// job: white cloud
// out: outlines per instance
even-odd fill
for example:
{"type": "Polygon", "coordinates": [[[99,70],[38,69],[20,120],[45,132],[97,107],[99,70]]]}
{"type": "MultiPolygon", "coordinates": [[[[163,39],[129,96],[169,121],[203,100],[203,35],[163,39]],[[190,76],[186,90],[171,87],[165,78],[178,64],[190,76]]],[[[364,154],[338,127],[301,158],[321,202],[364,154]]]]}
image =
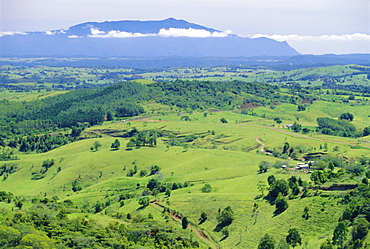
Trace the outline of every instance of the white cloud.
{"type": "Polygon", "coordinates": [[[70,35],[70,36],[67,37],[69,38],[81,38],[81,36],[74,35],[70,35]]]}
{"type": "Polygon", "coordinates": [[[200,29],[196,29],[190,28],[186,29],[176,28],[171,28],[167,29],[161,29],[158,34],[158,36],[165,37],[197,37],[201,38],[210,37],[224,37],[228,36],[231,32],[230,30],[223,32],[211,32],[206,30],[200,29]]]}
{"type": "Polygon", "coordinates": [[[50,31],[46,31],[45,34],[50,35],[55,35],[56,33],[57,32],[50,31]]]}
{"type": "Polygon", "coordinates": [[[275,35],[277,34],[272,35],[258,34],[251,36],[251,38],[257,38],[264,37],[272,39],[279,41],[362,41],[367,42],[365,41],[370,41],[370,35],[368,34],[356,33],[352,34],[336,35],[322,35],[320,36],[302,35],[293,34],[289,35],[275,35]]]}
{"type": "Polygon", "coordinates": [[[88,37],[99,38],[122,38],[141,37],[152,36],[156,36],[156,34],[150,34],[134,33],[122,31],[112,30],[107,33],[98,29],[94,28],[91,28],[91,35],[88,35],[88,37]]]}
{"type": "Polygon", "coordinates": [[[8,35],[27,35],[27,34],[26,32],[16,31],[0,31],[0,37],[8,35]]]}
{"type": "Polygon", "coordinates": [[[156,34],[152,33],[145,33],[147,34],[139,33],[135,33],[122,31],[112,30],[108,32],[101,31],[98,29],[94,27],[90,28],[91,34],[87,37],[98,38],[121,38],[144,37],[152,36],[167,37],[197,37],[201,38],[206,37],[225,37],[232,33],[230,30],[223,32],[211,32],[206,30],[200,29],[195,29],[191,28],[185,29],[176,28],[162,29],[156,34]]]}

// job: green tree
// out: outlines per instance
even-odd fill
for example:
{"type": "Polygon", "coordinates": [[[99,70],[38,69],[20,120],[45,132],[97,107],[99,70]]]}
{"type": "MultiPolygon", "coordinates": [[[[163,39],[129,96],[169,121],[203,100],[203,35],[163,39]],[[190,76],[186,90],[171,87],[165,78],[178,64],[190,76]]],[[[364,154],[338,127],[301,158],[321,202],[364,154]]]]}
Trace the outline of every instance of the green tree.
{"type": "Polygon", "coordinates": [[[345,242],[348,231],[348,230],[345,223],[343,222],[339,222],[334,231],[332,240],[334,245],[338,245],[339,248],[343,248],[344,242],[345,242]]]}
{"type": "Polygon", "coordinates": [[[304,105],[298,105],[297,111],[305,111],[306,109],[304,105]]]}
{"type": "Polygon", "coordinates": [[[148,206],[149,204],[149,197],[145,196],[146,197],[142,197],[138,200],[138,204],[144,207],[148,206]]]}
{"type": "Polygon", "coordinates": [[[208,217],[208,215],[203,211],[202,211],[199,221],[200,224],[206,221],[208,217]]]}
{"type": "Polygon", "coordinates": [[[218,214],[217,219],[218,222],[223,226],[227,226],[231,224],[233,222],[234,218],[234,213],[230,206],[227,206],[222,212],[218,214]]]}
{"type": "Polygon", "coordinates": [[[15,206],[20,209],[22,208],[23,204],[24,203],[20,200],[19,200],[15,202],[15,206]]]}
{"type": "Polygon", "coordinates": [[[262,161],[261,163],[260,161],[259,168],[258,172],[260,173],[264,173],[267,172],[270,167],[271,167],[271,163],[270,163],[266,161],[262,161]]]}
{"type": "Polygon", "coordinates": [[[99,141],[95,141],[92,146],[92,148],[96,151],[98,151],[101,146],[102,146],[100,142],[99,141]]]}
{"type": "Polygon", "coordinates": [[[152,167],[151,165],[150,174],[151,175],[153,175],[160,171],[162,169],[157,165],[153,165],[152,167]]]}
{"type": "Polygon", "coordinates": [[[327,239],[326,241],[321,244],[320,249],[334,249],[334,248],[330,240],[331,239],[327,239]]]}
{"type": "Polygon", "coordinates": [[[271,187],[270,185],[270,190],[268,196],[271,200],[275,200],[279,193],[284,196],[287,196],[289,192],[289,186],[288,182],[284,179],[278,179],[271,187]]]}
{"type": "Polygon", "coordinates": [[[304,209],[302,217],[306,219],[310,218],[309,217],[309,208],[306,206],[304,209]]]}
{"type": "Polygon", "coordinates": [[[299,124],[295,122],[294,122],[292,126],[291,127],[292,130],[297,133],[301,131],[302,127],[301,124],[299,124]]]}
{"type": "Polygon", "coordinates": [[[186,229],[189,224],[189,222],[187,218],[188,217],[183,217],[182,220],[182,228],[185,229],[186,229]]]}
{"type": "Polygon", "coordinates": [[[297,229],[295,228],[291,228],[290,230],[289,228],[288,234],[286,238],[286,242],[292,246],[293,248],[298,245],[301,245],[302,243],[302,241],[299,233],[297,229]]]}
{"type": "Polygon", "coordinates": [[[192,120],[188,117],[190,116],[183,116],[179,119],[185,121],[190,121],[192,120]]]}
{"type": "Polygon", "coordinates": [[[52,249],[56,247],[53,245],[53,241],[44,234],[40,232],[41,233],[35,234],[26,234],[21,240],[21,245],[30,247],[36,249],[52,249]]]}
{"type": "Polygon", "coordinates": [[[274,249],[275,247],[276,242],[275,241],[273,238],[273,237],[266,233],[264,236],[265,237],[262,237],[258,246],[258,249],[274,249]]]}
{"type": "Polygon", "coordinates": [[[353,227],[352,232],[352,241],[361,240],[368,234],[369,228],[369,223],[365,218],[362,218],[358,219],[353,227]]]}
{"type": "Polygon", "coordinates": [[[229,231],[228,227],[223,227],[221,230],[221,232],[224,237],[225,238],[229,236],[229,231]]]}
{"type": "Polygon", "coordinates": [[[208,193],[212,192],[212,186],[211,185],[207,183],[207,184],[204,185],[201,189],[202,193],[208,193]]]}
{"type": "Polygon", "coordinates": [[[112,121],[114,119],[113,116],[112,112],[111,111],[107,111],[106,116],[106,120],[108,121],[112,121]]]}
{"type": "Polygon", "coordinates": [[[342,113],[339,117],[340,120],[344,120],[353,121],[354,119],[354,115],[350,113],[342,113]]]}
{"type": "Polygon", "coordinates": [[[363,131],[363,135],[361,136],[369,136],[370,134],[370,125],[369,127],[365,127],[363,131]]]}
{"type": "Polygon", "coordinates": [[[265,182],[264,181],[260,181],[257,183],[257,187],[259,191],[260,191],[262,196],[264,196],[264,192],[267,188],[267,186],[265,182]]]}
{"type": "Polygon", "coordinates": [[[270,177],[269,175],[267,179],[269,186],[275,185],[274,184],[276,183],[276,179],[274,175],[270,175],[270,177]]]}
{"type": "Polygon", "coordinates": [[[227,119],[223,117],[220,119],[221,124],[222,123],[228,123],[227,119]]]}
{"type": "Polygon", "coordinates": [[[112,149],[119,150],[120,146],[120,143],[118,139],[115,139],[111,146],[112,149]]]}
{"type": "Polygon", "coordinates": [[[0,247],[3,248],[10,248],[15,247],[19,244],[21,236],[21,233],[17,230],[14,228],[8,226],[0,225],[0,247]]]}
{"type": "Polygon", "coordinates": [[[132,150],[135,146],[136,148],[136,145],[135,140],[134,142],[131,138],[130,141],[127,143],[126,148],[127,146],[127,150],[132,150]]]}
{"type": "Polygon", "coordinates": [[[285,211],[288,207],[288,203],[286,199],[279,193],[279,194],[275,201],[276,213],[281,213],[285,211]]]}
{"type": "Polygon", "coordinates": [[[285,142],[284,144],[282,153],[285,154],[287,154],[289,151],[290,146],[288,142],[285,142]]]}

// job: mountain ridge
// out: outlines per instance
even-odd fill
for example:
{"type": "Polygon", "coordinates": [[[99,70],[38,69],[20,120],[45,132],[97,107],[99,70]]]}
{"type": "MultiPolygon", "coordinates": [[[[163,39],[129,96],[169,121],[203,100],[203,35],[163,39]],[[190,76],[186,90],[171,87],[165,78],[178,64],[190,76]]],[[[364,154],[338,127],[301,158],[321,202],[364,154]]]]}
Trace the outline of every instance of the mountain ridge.
{"type": "Polygon", "coordinates": [[[280,42],[267,38],[245,38],[221,31],[185,21],[172,18],[159,21],[133,21],[129,20],[123,21],[87,22],[72,26],[66,30],[62,29],[53,31],[8,35],[0,37],[0,56],[55,56],[59,57],[80,56],[84,57],[95,56],[99,57],[124,56],[154,57],[169,56],[181,56],[204,57],[210,56],[229,57],[276,56],[292,56],[300,54],[286,42],[280,42]]]}

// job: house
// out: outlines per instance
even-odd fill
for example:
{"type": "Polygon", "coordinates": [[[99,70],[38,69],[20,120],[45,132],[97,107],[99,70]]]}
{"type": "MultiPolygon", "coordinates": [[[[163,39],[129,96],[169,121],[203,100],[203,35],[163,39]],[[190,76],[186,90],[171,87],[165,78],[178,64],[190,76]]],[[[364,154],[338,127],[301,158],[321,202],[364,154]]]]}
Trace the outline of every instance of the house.
{"type": "Polygon", "coordinates": [[[307,163],[297,163],[297,165],[296,169],[309,169],[309,164],[307,163]]]}

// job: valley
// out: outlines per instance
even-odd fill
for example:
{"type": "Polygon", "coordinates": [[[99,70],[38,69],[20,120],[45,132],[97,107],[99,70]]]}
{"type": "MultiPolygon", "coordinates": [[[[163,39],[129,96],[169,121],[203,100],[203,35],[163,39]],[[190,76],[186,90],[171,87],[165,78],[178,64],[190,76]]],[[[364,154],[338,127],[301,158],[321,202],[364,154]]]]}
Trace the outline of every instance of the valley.
{"type": "Polygon", "coordinates": [[[196,67],[148,69],[96,67],[0,66],[0,124],[0,173],[0,241],[9,247],[21,245],[42,248],[258,248],[266,234],[272,237],[277,249],[293,246],[286,237],[296,228],[301,239],[296,248],[320,248],[327,242],[334,248],[367,248],[370,242],[368,233],[370,217],[369,209],[370,149],[370,91],[369,66],[343,65],[277,69],[269,66],[231,67],[196,67]],[[344,233],[334,232],[344,226],[344,233]]]}

